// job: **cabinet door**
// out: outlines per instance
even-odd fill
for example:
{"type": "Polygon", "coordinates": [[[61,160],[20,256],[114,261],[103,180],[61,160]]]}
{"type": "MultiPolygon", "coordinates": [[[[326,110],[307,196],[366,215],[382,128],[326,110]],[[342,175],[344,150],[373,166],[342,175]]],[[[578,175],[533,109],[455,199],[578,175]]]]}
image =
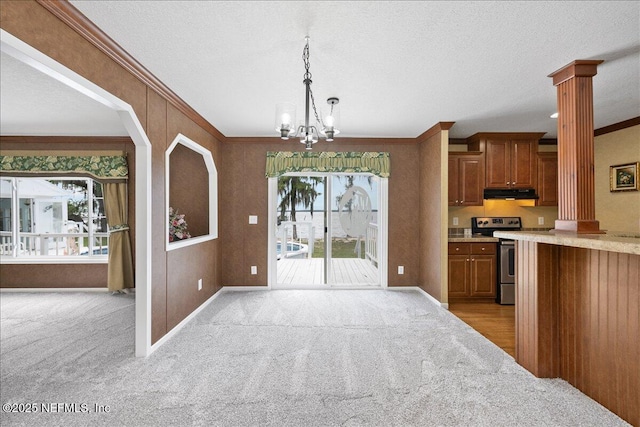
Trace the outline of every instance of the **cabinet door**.
{"type": "Polygon", "coordinates": [[[452,155],[450,154],[448,158],[448,206],[457,206],[459,202],[459,182],[460,182],[458,166],[458,156],[452,155]]]}
{"type": "Polygon", "coordinates": [[[468,266],[469,262],[469,255],[449,255],[448,260],[448,297],[465,297],[469,296],[469,270],[468,266]]]}
{"type": "Polygon", "coordinates": [[[534,188],[536,184],[536,163],[537,141],[523,140],[512,141],[511,152],[511,188],[534,188]]]}
{"type": "Polygon", "coordinates": [[[536,205],[543,206],[558,206],[558,167],[557,152],[543,152],[537,154],[537,173],[538,177],[537,184],[537,190],[539,198],[536,205]]]}
{"type": "Polygon", "coordinates": [[[511,180],[510,175],[510,154],[511,142],[507,140],[486,140],[486,173],[485,188],[509,188],[511,180]]]}
{"type": "Polygon", "coordinates": [[[472,255],[470,263],[470,295],[474,297],[496,297],[496,278],[497,272],[496,257],[491,255],[472,255]]]}
{"type": "Polygon", "coordinates": [[[472,156],[460,158],[458,169],[459,173],[460,189],[459,193],[460,199],[459,205],[470,206],[483,206],[484,174],[484,159],[481,154],[476,156],[472,156]]]}

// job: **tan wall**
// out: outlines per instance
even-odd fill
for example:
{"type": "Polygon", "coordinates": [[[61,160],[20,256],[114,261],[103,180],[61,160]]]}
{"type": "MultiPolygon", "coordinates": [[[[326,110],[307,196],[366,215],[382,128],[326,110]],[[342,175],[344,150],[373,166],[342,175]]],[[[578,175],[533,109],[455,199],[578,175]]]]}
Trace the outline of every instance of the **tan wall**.
{"type": "Polygon", "coordinates": [[[483,206],[459,207],[449,206],[448,223],[448,228],[471,228],[471,217],[494,216],[514,216],[522,218],[522,223],[524,228],[553,228],[558,215],[558,211],[557,207],[545,206],[546,207],[524,206],[531,201],[484,200],[483,206]],[[453,225],[453,221],[454,217],[458,217],[459,225],[453,225]],[[543,218],[544,224],[539,225],[538,220],[539,216],[543,218]]]}
{"type": "MultiPolygon", "coordinates": [[[[218,290],[220,273],[217,264],[219,242],[215,240],[194,246],[175,250],[170,253],[165,252],[165,152],[170,142],[181,133],[211,151],[217,165],[221,164],[219,149],[220,142],[131,73],[126,70],[35,1],[3,1],[0,10],[0,27],[131,105],[152,143],[152,186],[151,190],[152,206],[152,248],[150,248],[152,268],[152,341],[155,342],[218,290]],[[203,290],[198,292],[192,277],[203,278],[203,290]],[[185,271],[185,261],[198,258],[199,262],[189,262],[189,271],[185,271]]],[[[28,276],[17,278],[23,283],[28,283],[28,276]]]]}
{"type": "MultiPolygon", "coordinates": [[[[297,141],[282,141],[278,139],[267,139],[263,142],[237,142],[230,140],[221,146],[224,162],[220,167],[220,206],[221,212],[220,239],[226,249],[221,253],[222,283],[226,286],[263,286],[267,284],[268,196],[268,187],[265,175],[266,151],[301,151],[304,147],[297,141]],[[248,215],[258,215],[258,225],[248,225],[248,215]],[[251,265],[257,266],[258,275],[250,275],[251,265]]],[[[313,149],[327,151],[384,151],[390,153],[391,175],[389,182],[389,269],[388,280],[389,286],[414,286],[418,283],[419,271],[419,258],[417,249],[419,245],[419,194],[418,190],[419,170],[418,146],[413,139],[363,140],[337,140],[333,143],[319,142],[313,149]],[[397,268],[400,264],[405,267],[405,275],[397,275],[397,268]]]]}
{"type": "Polygon", "coordinates": [[[640,125],[597,136],[594,142],[595,177],[595,200],[596,218],[600,223],[601,230],[636,232],[640,232],[640,191],[610,192],[609,177],[610,166],[640,161],[640,125]]]}

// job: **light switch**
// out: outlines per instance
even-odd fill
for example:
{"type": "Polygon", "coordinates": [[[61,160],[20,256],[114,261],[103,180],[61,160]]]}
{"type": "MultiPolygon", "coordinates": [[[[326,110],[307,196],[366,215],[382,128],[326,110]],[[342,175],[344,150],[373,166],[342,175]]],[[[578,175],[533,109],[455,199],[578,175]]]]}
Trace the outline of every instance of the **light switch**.
{"type": "Polygon", "coordinates": [[[250,215],[249,218],[249,224],[257,224],[258,222],[258,216],[256,215],[250,215]]]}
{"type": "Polygon", "coordinates": [[[452,221],[453,223],[453,225],[459,225],[459,221],[458,217],[453,217],[452,221]]]}
{"type": "Polygon", "coordinates": [[[257,266],[251,266],[251,275],[257,275],[257,266]]]}

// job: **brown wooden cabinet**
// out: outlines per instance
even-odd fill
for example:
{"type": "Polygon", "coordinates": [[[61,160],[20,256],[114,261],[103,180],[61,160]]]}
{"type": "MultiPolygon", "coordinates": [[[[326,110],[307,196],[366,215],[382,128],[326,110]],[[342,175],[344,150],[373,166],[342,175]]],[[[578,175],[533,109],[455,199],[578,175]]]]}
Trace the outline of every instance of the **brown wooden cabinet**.
{"type": "Polygon", "coordinates": [[[449,299],[478,298],[495,298],[497,282],[497,259],[495,243],[448,243],[448,293],[449,299]]]}
{"type": "Polygon", "coordinates": [[[485,152],[485,188],[535,188],[537,181],[536,155],[538,148],[538,142],[544,133],[478,133],[469,138],[469,149],[485,152]]]}
{"type": "Polygon", "coordinates": [[[558,163],[557,152],[539,152],[537,155],[537,185],[536,187],[539,198],[537,202],[538,206],[558,206],[558,163]]]}
{"type": "Polygon", "coordinates": [[[484,153],[478,152],[450,152],[448,163],[448,206],[483,206],[483,186],[485,170],[484,153]]]}

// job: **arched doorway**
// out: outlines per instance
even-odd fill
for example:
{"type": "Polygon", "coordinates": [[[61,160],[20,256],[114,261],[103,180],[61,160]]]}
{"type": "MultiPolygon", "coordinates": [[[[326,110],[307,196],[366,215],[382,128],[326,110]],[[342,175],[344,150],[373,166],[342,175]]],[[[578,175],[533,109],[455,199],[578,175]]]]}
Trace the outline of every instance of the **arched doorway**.
{"type": "Polygon", "coordinates": [[[135,249],[136,266],[135,271],[136,294],[135,311],[135,354],[139,357],[147,356],[152,353],[151,338],[151,291],[150,287],[151,269],[151,194],[148,190],[151,186],[151,144],[133,109],[130,105],[4,30],[0,29],[0,47],[3,52],[55,79],[113,110],[117,113],[135,145],[135,197],[136,203],[135,210],[136,220],[135,239],[137,243],[135,249]]]}

